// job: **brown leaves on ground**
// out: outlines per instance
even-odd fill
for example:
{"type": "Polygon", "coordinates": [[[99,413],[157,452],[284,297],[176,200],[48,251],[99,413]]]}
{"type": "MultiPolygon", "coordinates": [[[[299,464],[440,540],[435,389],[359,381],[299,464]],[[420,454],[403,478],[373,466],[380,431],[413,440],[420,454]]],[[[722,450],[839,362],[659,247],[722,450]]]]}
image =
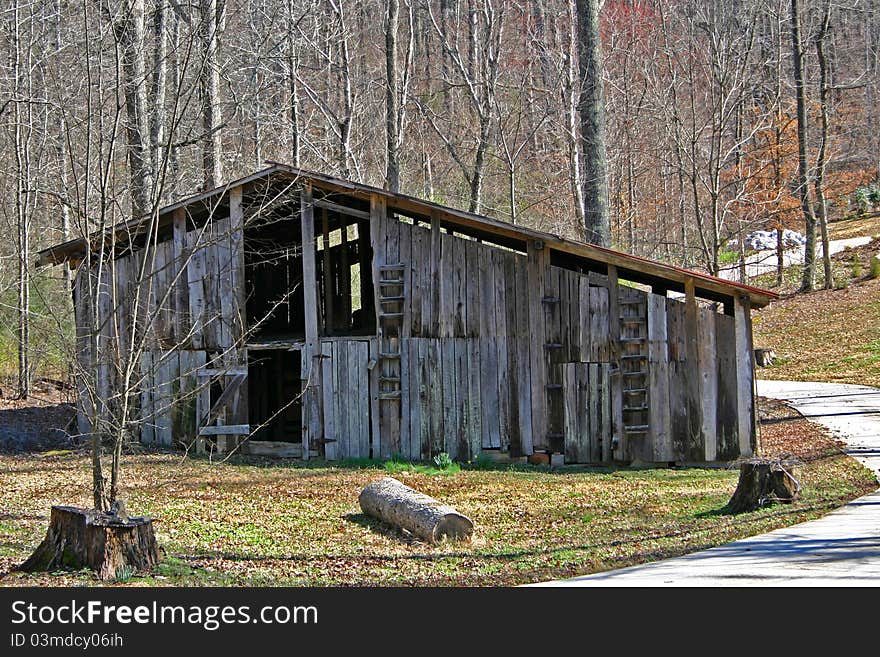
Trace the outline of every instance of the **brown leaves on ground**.
{"type": "MultiPolygon", "coordinates": [[[[364,485],[387,474],[381,465],[364,467],[241,458],[220,464],[169,453],[144,451],[126,456],[123,472],[124,493],[130,513],[154,516],[157,536],[167,555],[153,576],[130,580],[129,585],[470,585],[517,584],[587,573],[685,553],[815,517],[873,488],[873,478],[853,460],[835,453],[834,441],[782,405],[761,404],[764,450],[795,454],[807,462],[803,469],[804,498],[794,505],[774,507],[741,516],[727,516],[722,510],[736,487],[737,469],[666,469],[644,470],[526,467],[516,469],[468,470],[450,476],[405,472],[393,474],[411,486],[452,505],[476,521],[476,534],[472,543],[429,545],[361,514],[356,498],[364,485]]],[[[0,520],[0,570],[8,570],[25,559],[44,536],[50,507],[54,504],[89,504],[90,467],[86,450],[0,454],[0,485],[5,495],[0,520]]],[[[100,585],[90,572],[24,575],[10,571],[0,577],[4,585],[100,585]]]]}
{"type": "Polygon", "coordinates": [[[753,314],[755,346],[773,348],[779,360],[770,367],[757,369],[759,378],[773,379],[810,380],[880,386],[880,278],[860,280],[841,290],[821,290],[796,295],[773,302],[770,306],[753,314]]]}
{"type": "Polygon", "coordinates": [[[772,457],[792,456],[804,462],[825,458],[843,453],[845,445],[842,441],[832,436],[822,426],[805,420],[799,412],[781,401],[761,397],[758,402],[761,456],[772,457]]]}

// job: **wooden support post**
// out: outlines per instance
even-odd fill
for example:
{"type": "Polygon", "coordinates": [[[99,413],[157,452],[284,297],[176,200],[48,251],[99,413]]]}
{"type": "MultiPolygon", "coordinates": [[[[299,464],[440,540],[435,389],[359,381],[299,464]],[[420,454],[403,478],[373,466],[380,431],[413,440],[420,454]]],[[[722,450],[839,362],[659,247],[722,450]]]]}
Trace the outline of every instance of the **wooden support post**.
{"type": "Polygon", "coordinates": [[[653,461],[658,462],[668,462],[674,460],[671,436],[670,404],[668,385],[668,349],[666,297],[651,293],[647,295],[648,343],[648,384],[649,428],[653,451],[653,461]]]}
{"type": "Polygon", "coordinates": [[[699,311],[698,342],[699,362],[698,367],[701,407],[701,432],[704,442],[704,455],[707,462],[716,461],[718,449],[717,438],[718,379],[717,370],[717,348],[715,310],[704,308],[699,311]]]}
{"type": "Polygon", "coordinates": [[[302,352],[303,408],[303,459],[308,460],[312,444],[319,445],[321,411],[320,407],[321,371],[315,360],[319,356],[318,333],[317,292],[315,250],[314,210],[311,185],[305,184],[302,189],[300,198],[301,206],[301,233],[303,272],[305,344],[302,352]]]}
{"type": "Polygon", "coordinates": [[[322,236],[323,256],[322,279],[324,294],[323,335],[332,335],[334,328],[333,297],[333,282],[331,256],[330,251],[329,224],[327,208],[323,208],[321,212],[322,216],[322,236]]]}
{"type": "MultiPolygon", "coordinates": [[[[548,261],[548,254],[542,243],[535,240],[529,240],[527,246],[530,355],[531,396],[532,408],[532,428],[533,448],[549,448],[549,443],[546,436],[548,431],[547,410],[547,358],[544,347],[545,341],[545,313],[543,308],[544,282],[548,261]]],[[[528,450],[524,444],[524,454],[531,454],[533,450],[528,450]]]]}
{"type": "Polygon", "coordinates": [[[750,317],[750,300],[748,296],[744,295],[737,298],[735,304],[735,327],[736,349],[738,438],[741,457],[748,457],[753,455],[755,450],[757,433],[754,406],[754,374],[755,370],[750,317]]]}
{"type": "Polygon", "coordinates": [[[624,429],[623,410],[623,380],[621,362],[619,284],[617,267],[613,265],[608,265],[607,273],[608,279],[608,321],[610,353],[609,357],[611,368],[610,378],[611,396],[612,433],[613,457],[618,460],[625,460],[628,454],[627,439],[624,429]]]}
{"type": "Polygon", "coordinates": [[[379,398],[381,384],[379,380],[382,374],[382,365],[380,361],[380,353],[385,349],[386,343],[382,317],[382,305],[379,301],[381,290],[379,283],[383,275],[379,267],[385,264],[385,223],[387,216],[387,208],[385,198],[373,193],[370,198],[370,239],[373,255],[371,266],[377,330],[377,340],[371,342],[370,366],[371,406],[371,448],[372,458],[377,459],[389,455],[387,441],[391,438],[388,428],[387,416],[383,419],[383,412],[388,413],[392,405],[387,401],[383,404],[379,398]]]}
{"type": "Polygon", "coordinates": [[[699,350],[699,309],[696,302],[695,289],[695,280],[689,277],[685,279],[685,348],[687,365],[685,369],[685,400],[688,417],[688,441],[684,452],[681,456],[687,461],[699,461],[705,458],[705,442],[702,432],[703,423],[702,416],[701,386],[699,350]]]}
{"type": "Polygon", "coordinates": [[[342,311],[344,318],[344,330],[347,334],[351,328],[352,302],[351,275],[349,258],[348,235],[348,230],[347,219],[345,215],[341,215],[341,262],[340,283],[342,298],[342,311]]]}

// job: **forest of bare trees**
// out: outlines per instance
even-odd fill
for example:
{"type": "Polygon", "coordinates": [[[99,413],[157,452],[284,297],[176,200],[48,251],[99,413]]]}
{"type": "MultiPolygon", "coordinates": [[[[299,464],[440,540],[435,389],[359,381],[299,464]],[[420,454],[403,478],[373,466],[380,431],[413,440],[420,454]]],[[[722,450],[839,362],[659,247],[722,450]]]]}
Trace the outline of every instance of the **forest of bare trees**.
{"type": "Polygon", "coordinates": [[[586,238],[634,253],[717,274],[729,251],[728,241],[757,228],[793,227],[808,236],[804,288],[827,281],[813,256],[826,221],[846,215],[855,188],[875,182],[880,174],[880,74],[880,0],[606,0],[248,0],[7,0],[0,12],[0,217],[4,238],[0,243],[0,366],[24,396],[34,372],[61,366],[58,345],[41,335],[65,335],[57,307],[69,302],[64,271],[38,272],[33,265],[36,250],[138,216],[149,222],[161,205],[252,172],[271,159],[384,187],[570,237],[586,238]],[[596,234],[591,218],[598,212],[610,217],[610,235],[596,234]],[[599,25],[589,30],[588,15],[599,16],[599,25]],[[583,146],[600,140],[605,153],[583,146]]]}

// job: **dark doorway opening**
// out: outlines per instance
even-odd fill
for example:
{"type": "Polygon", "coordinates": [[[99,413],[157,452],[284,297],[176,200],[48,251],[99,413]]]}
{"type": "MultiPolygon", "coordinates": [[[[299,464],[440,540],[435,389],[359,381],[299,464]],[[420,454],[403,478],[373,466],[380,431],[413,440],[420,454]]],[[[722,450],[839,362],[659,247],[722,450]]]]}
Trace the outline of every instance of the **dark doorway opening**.
{"type": "Polygon", "coordinates": [[[297,349],[280,349],[276,350],[249,350],[248,377],[249,422],[251,429],[250,440],[302,443],[301,370],[301,351],[297,349]]]}

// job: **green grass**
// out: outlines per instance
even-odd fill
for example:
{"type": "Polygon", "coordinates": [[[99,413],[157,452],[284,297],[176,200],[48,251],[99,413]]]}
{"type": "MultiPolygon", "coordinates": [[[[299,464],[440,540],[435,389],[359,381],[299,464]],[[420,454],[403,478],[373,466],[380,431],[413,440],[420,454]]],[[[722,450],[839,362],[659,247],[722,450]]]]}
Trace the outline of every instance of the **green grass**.
{"type": "MultiPolygon", "coordinates": [[[[632,470],[574,467],[556,471],[527,465],[461,464],[446,469],[394,459],[379,463],[356,461],[341,464],[297,463],[241,458],[220,464],[147,450],[124,459],[124,494],[130,512],[154,516],[164,559],[150,577],[132,576],[125,585],[505,585],[580,574],[676,555],[812,518],[873,488],[871,475],[853,460],[836,454],[804,466],[804,497],[800,502],[736,516],[723,512],[736,485],[737,469],[684,469],[632,470]],[[428,545],[362,514],[356,498],[366,484],[389,474],[472,517],[477,529],[472,542],[428,545]]],[[[27,455],[0,454],[0,478],[6,516],[0,525],[0,572],[23,560],[44,535],[49,506],[59,503],[89,505],[89,455],[76,452],[38,461],[27,455]]],[[[98,583],[89,572],[71,572],[58,575],[10,573],[0,577],[0,585],[77,585],[98,583]]]]}

